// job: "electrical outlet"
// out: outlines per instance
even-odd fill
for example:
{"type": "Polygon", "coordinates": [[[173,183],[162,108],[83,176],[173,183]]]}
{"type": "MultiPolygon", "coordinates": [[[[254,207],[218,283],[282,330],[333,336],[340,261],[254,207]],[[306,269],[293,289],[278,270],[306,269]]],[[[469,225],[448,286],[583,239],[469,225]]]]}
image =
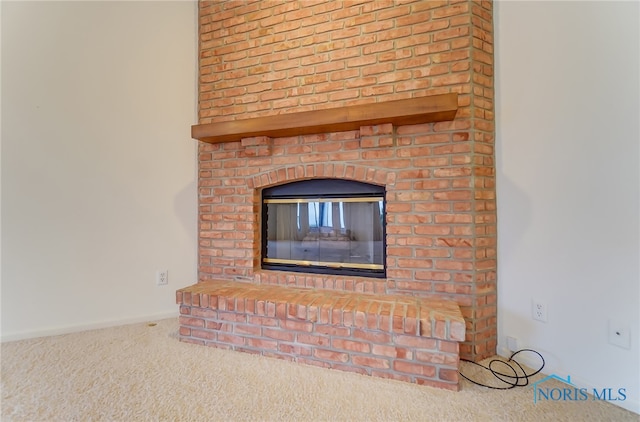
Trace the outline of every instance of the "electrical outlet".
{"type": "Polygon", "coordinates": [[[547,322],[547,305],[541,302],[540,302],[533,300],[532,303],[532,318],[535,320],[543,322],[547,322]]]}
{"type": "Polygon", "coordinates": [[[168,283],[168,270],[158,270],[156,274],[156,285],[159,286],[167,285],[168,283]]]}
{"type": "Polygon", "coordinates": [[[609,320],[608,325],[608,340],[610,344],[615,345],[622,348],[629,349],[631,344],[630,333],[630,327],[627,325],[618,321],[609,320]]]}

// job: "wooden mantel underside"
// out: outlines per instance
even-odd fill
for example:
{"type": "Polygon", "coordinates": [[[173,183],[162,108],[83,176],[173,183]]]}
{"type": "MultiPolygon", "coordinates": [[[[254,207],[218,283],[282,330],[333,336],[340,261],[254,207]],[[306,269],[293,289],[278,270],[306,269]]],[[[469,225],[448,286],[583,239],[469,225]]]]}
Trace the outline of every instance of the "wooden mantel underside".
{"type": "Polygon", "coordinates": [[[457,92],[423,97],[319,110],[213,123],[193,125],[191,129],[192,138],[209,143],[218,143],[238,141],[244,138],[260,136],[281,137],[356,130],[363,126],[391,123],[395,126],[419,124],[453,120],[458,109],[457,92]]]}

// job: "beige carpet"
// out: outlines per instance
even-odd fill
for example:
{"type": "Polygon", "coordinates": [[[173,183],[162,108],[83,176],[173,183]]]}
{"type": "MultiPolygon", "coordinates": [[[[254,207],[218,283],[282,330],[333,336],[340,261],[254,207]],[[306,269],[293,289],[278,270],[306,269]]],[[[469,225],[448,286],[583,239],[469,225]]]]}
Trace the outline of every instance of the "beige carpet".
{"type": "MultiPolygon", "coordinates": [[[[639,416],[608,403],[589,400],[581,402],[533,402],[532,387],[500,391],[476,386],[464,381],[461,391],[457,393],[393,381],[307,366],[258,356],[181,343],[177,339],[177,319],[157,321],[157,325],[138,324],[52,337],[5,343],[1,347],[2,421],[360,421],[639,421],[639,416]]],[[[470,374],[474,368],[462,367],[470,374]]]]}

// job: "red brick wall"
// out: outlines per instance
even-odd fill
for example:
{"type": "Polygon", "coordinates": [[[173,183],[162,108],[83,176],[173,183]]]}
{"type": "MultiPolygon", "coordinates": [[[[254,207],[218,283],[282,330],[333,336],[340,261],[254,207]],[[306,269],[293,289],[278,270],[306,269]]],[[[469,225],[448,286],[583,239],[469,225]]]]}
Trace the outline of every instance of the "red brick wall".
{"type": "Polygon", "coordinates": [[[262,137],[221,144],[201,144],[199,158],[200,242],[200,279],[242,277],[261,282],[340,289],[443,296],[457,300],[467,321],[467,339],[461,346],[461,356],[478,359],[496,352],[496,229],[494,155],[492,3],[464,1],[303,1],[217,1],[200,3],[200,63],[199,108],[200,124],[424,96],[448,92],[459,92],[459,109],[455,121],[393,128],[389,125],[371,126],[354,131],[272,139],[262,137]],[[259,197],[262,187],[311,177],[341,177],[387,186],[387,279],[381,280],[260,271],[259,197]]]}

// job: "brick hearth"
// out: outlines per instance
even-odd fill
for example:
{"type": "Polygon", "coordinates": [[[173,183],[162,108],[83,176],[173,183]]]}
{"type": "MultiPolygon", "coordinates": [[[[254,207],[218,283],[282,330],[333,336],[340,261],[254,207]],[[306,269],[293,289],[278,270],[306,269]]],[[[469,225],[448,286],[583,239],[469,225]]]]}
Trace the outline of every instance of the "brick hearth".
{"type": "Polygon", "coordinates": [[[182,341],[257,354],[330,368],[456,390],[458,389],[458,342],[464,340],[464,320],[455,302],[408,296],[371,294],[308,289],[218,281],[208,281],[177,291],[177,301],[181,305],[180,334],[182,341]]]}
{"type": "MultiPolygon", "coordinates": [[[[463,1],[364,1],[200,2],[200,49],[199,124],[215,123],[453,93],[458,93],[458,109],[453,121],[395,126],[383,123],[351,130],[278,137],[257,136],[221,143],[199,143],[199,284],[214,281],[243,281],[242,286],[264,285],[332,290],[338,295],[344,292],[407,296],[455,301],[465,320],[465,338],[458,348],[462,357],[478,360],[496,353],[496,222],[494,164],[492,2],[463,1]],[[343,178],[386,187],[386,280],[261,270],[260,197],[263,188],[309,178],[343,178]]],[[[450,341],[420,337],[426,341],[450,341]]],[[[183,330],[194,328],[185,322],[183,330]]]]}

